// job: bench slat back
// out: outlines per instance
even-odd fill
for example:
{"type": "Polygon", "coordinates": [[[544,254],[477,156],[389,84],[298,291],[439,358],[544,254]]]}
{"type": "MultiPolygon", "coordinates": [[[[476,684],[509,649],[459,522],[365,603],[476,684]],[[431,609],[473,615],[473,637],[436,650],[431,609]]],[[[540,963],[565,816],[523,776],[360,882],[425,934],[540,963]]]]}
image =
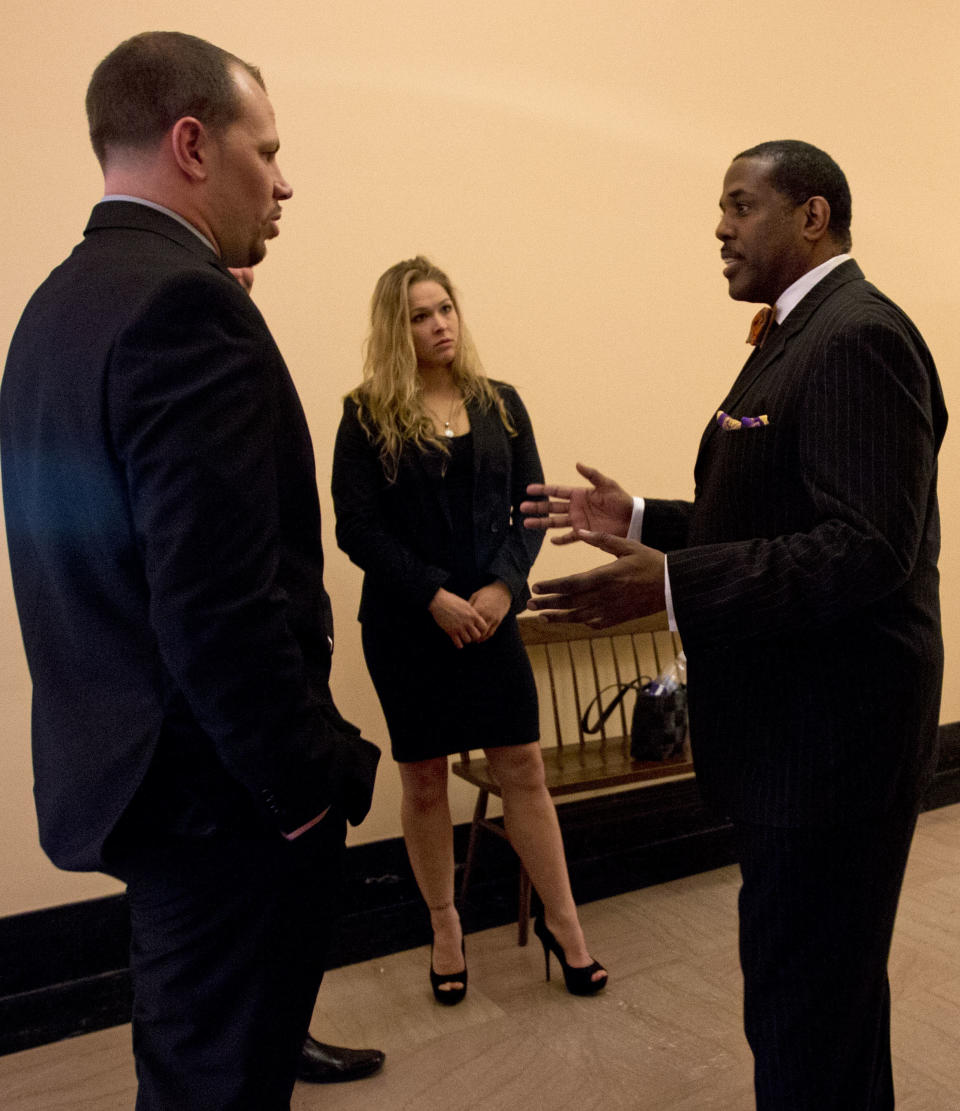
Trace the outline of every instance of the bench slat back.
{"type": "MultiPolygon", "coordinates": [[[[643,676],[654,678],[669,666],[681,649],[679,638],[668,630],[665,614],[658,614],[603,630],[567,623],[548,624],[538,617],[520,616],[518,624],[532,664],[540,701],[541,743],[545,748],[578,745],[590,740],[629,736],[634,696],[629,694],[601,727],[599,734],[585,734],[582,728],[583,715],[600,693],[605,707],[615,695],[617,686],[643,676]]],[[[595,708],[590,711],[591,724],[597,718],[595,708]]]]}

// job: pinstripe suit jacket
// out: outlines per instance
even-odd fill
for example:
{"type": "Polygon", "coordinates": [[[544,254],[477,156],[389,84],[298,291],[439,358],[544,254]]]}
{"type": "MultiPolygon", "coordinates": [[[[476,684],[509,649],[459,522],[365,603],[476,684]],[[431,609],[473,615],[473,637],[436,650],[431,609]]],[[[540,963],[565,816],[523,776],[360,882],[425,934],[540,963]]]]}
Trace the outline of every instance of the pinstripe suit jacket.
{"type": "Polygon", "coordinates": [[[701,787],[712,803],[737,820],[791,826],[834,823],[913,803],[933,764],[942,674],[937,562],[940,540],[936,487],[938,451],[948,420],[936,369],[921,335],[902,311],[868,282],[852,259],[828,274],[749,358],[720,407],[735,417],[768,414],[768,425],[724,432],[710,419],[696,461],[694,502],[647,501],[642,539],[666,551],[676,617],[688,656],[691,732],[701,787]]]}

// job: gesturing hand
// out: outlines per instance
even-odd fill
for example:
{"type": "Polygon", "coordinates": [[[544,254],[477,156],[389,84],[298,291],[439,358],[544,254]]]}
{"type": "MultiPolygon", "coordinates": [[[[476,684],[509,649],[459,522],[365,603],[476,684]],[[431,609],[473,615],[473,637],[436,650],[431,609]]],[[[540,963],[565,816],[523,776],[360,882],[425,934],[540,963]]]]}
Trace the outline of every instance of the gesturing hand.
{"type": "Polygon", "coordinates": [[[437,591],[428,607],[430,613],[439,626],[450,638],[458,649],[469,643],[483,640],[487,631],[487,621],[469,601],[441,587],[437,591]]]}
{"type": "Polygon", "coordinates": [[[532,529],[570,528],[570,532],[551,538],[554,544],[566,544],[581,539],[576,530],[610,534],[615,537],[625,537],[629,528],[633,507],[633,499],[615,480],[604,475],[596,469],[577,463],[577,471],[591,483],[591,487],[575,487],[564,485],[532,484],[527,487],[527,493],[533,500],[521,502],[519,509],[525,516],[524,527],[532,529]]]}
{"type": "Polygon", "coordinates": [[[532,584],[533,596],[528,603],[528,608],[537,611],[558,611],[542,613],[546,620],[582,623],[598,628],[607,627],[662,611],[665,607],[664,571],[665,555],[640,543],[607,534],[579,532],[572,539],[579,539],[615,556],[614,561],[589,571],[532,584]]]}

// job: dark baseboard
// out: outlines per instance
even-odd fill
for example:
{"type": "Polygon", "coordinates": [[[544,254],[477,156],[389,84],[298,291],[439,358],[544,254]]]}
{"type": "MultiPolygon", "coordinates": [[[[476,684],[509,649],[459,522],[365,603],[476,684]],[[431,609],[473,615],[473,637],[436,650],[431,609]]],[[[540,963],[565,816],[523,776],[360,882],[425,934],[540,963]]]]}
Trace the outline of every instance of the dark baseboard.
{"type": "MultiPolygon", "coordinates": [[[[131,994],[127,962],[128,928],[125,896],[119,895],[0,918],[0,1055],[130,1021],[131,994]]],[[[580,904],[733,863],[730,829],[703,806],[693,779],[559,805],[574,896],[580,904]]],[[[379,957],[429,942],[429,921],[414,883],[401,837],[352,847],[348,851],[348,879],[340,931],[328,966],[337,967],[379,957]]],[[[481,841],[471,886],[461,909],[467,932],[511,923],[517,913],[517,863],[507,843],[489,836],[481,841]]],[[[960,726],[959,722],[940,726],[941,753],[938,771],[925,800],[924,810],[960,802],[960,726]]],[[[455,828],[456,859],[464,859],[469,826],[455,828]]]]}

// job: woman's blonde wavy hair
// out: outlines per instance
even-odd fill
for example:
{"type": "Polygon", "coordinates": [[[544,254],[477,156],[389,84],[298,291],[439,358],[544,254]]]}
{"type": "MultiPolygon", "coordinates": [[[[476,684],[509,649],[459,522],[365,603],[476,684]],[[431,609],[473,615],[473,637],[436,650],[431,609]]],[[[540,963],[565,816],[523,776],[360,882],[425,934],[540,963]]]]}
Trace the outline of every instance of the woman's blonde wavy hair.
{"type": "Polygon", "coordinates": [[[395,480],[403,447],[410,443],[422,450],[433,448],[450,453],[446,439],[437,432],[434,421],[424,404],[411,329],[408,296],[410,285],[430,280],[442,286],[454,305],[460,322],[459,341],[451,367],[454,382],[466,401],[474,401],[486,410],[494,406],[510,436],[515,434],[502,399],[485,376],[474,343],[463,321],[455,291],[447,275],[422,255],[391,266],[378,280],[371,301],[371,328],[365,346],[362,383],[348,395],[357,404],[360,423],[379,446],[382,464],[389,481],[395,480]]]}

